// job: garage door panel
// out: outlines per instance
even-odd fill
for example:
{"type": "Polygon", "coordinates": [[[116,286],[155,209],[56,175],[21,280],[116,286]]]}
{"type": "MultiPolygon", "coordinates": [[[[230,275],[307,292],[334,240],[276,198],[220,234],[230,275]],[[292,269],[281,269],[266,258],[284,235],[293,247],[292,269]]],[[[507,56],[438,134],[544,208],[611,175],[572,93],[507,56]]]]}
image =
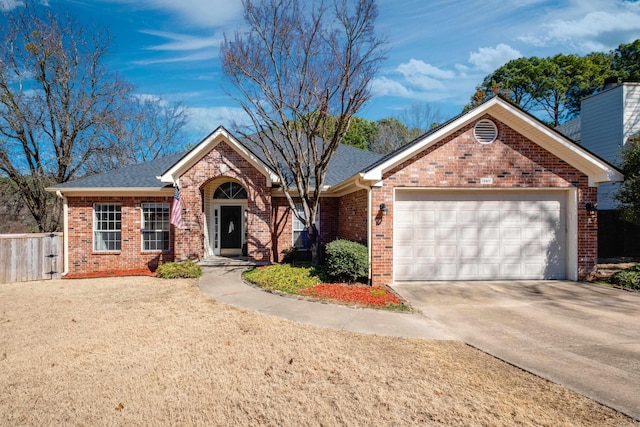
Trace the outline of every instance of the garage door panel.
{"type": "Polygon", "coordinates": [[[454,226],[446,225],[442,225],[436,229],[436,237],[438,241],[457,241],[457,228],[454,226]]]}
{"type": "Polygon", "coordinates": [[[424,228],[419,228],[417,231],[416,228],[412,226],[407,226],[406,225],[396,228],[394,235],[395,239],[399,242],[408,242],[410,243],[416,240],[422,240],[423,235],[425,239],[433,239],[435,236],[435,229],[428,230],[424,228]]]}
{"type": "Polygon", "coordinates": [[[479,231],[477,227],[465,226],[459,228],[459,241],[464,242],[472,241],[475,242],[478,240],[479,236],[479,231]]]}
{"type": "Polygon", "coordinates": [[[478,212],[479,222],[486,224],[496,224],[500,219],[500,212],[497,207],[490,209],[485,209],[484,206],[479,206],[480,211],[478,212]]]}
{"type": "Polygon", "coordinates": [[[458,268],[456,263],[452,263],[442,262],[443,263],[438,263],[436,267],[437,275],[442,277],[445,279],[456,279],[457,275],[458,268]]]}
{"type": "Polygon", "coordinates": [[[394,249],[394,257],[399,261],[402,259],[411,260],[417,255],[415,254],[414,253],[414,249],[413,245],[397,245],[394,249]]]}
{"type": "Polygon", "coordinates": [[[479,230],[479,239],[485,242],[496,241],[500,241],[500,228],[498,227],[485,226],[481,226],[479,230]]]}
{"type": "Polygon", "coordinates": [[[535,278],[544,275],[545,265],[542,263],[533,263],[531,264],[524,264],[524,271],[525,279],[530,278],[535,278]]]}
{"type": "Polygon", "coordinates": [[[415,222],[419,224],[430,225],[436,225],[436,212],[431,210],[419,210],[414,213],[415,222]]]}
{"type": "Polygon", "coordinates": [[[474,208],[474,210],[463,210],[459,212],[458,213],[458,224],[461,225],[476,225],[478,222],[478,217],[477,212],[474,208]]]}
{"type": "Polygon", "coordinates": [[[479,265],[475,263],[460,263],[457,268],[459,278],[464,279],[474,280],[478,276],[479,270],[479,265]]]}
{"type": "Polygon", "coordinates": [[[443,260],[447,258],[453,259],[457,259],[457,245],[446,244],[442,244],[437,246],[436,254],[438,259],[442,259],[443,260]]]}
{"type": "Polygon", "coordinates": [[[459,248],[459,252],[458,254],[460,259],[467,260],[473,260],[478,259],[481,255],[480,247],[477,245],[473,245],[467,244],[469,245],[461,245],[459,248]]]}
{"type": "Polygon", "coordinates": [[[521,233],[522,229],[519,227],[512,227],[514,226],[506,227],[507,226],[500,228],[500,234],[501,240],[505,242],[516,241],[521,241],[522,239],[521,233]]]}
{"type": "Polygon", "coordinates": [[[410,230],[411,234],[410,235],[413,241],[420,242],[433,242],[435,238],[436,234],[436,227],[424,227],[419,225],[410,230]]]}
{"type": "Polygon", "coordinates": [[[405,264],[396,261],[394,264],[394,274],[397,280],[410,280],[416,276],[416,274],[413,270],[413,264],[405,264]]]}
{"type": "Polygon", "coordinates": [[[519,278],[522,276],[521,271],[521,263],[513,263],[505,262],[500,265],[501,276],[505,278],[519,278]]]}
{"type": "Polygon", "coordinates": [[[398,280],[513,279],[565,278],[566,216],[566,192],[554,191],[462,191],[442,192],[426,191],[397,191],[394,215],[394,278],[398,280]]]}
{"type": "Polygon", "coordinates": [[[482,263],[479,267],[479,278],[484,279],[491,279],[500,276],[500,263],[482,263]]]}
{"type": "Polygon", "coordinates": [[[506,244],[502,246],[501,254],[501,258],[506,260],[510,260],[514,259],[519,260],[521,257],[521,245],[517,244],[506,244]]]}
{"type": "Polygon", "coordinates": [[[521,212],[518,210],[505,210],[500,213],[501,221],[504,224],[520,224],[521,220],[521,212]]]}
{"type": "Polygon", "coordinates": [[[492,244],[482,243],[482,249],[480,252],[480,262],[486,260],[499,259],[501,256],[501,246],[498,244],[492,244]]]}
{"type": "Polygon", "coordinates": [[[545,256],[545,251],[542,246],[539,242],[531,242],[533,243],[525,244],[522,248],[522,255],[526,257],[536,257],[541,258],[545,256]]]}
{"type": "Polygon", "coordinates": [[[533,242],[540,241],[546,233],[543,233],[543,226],[535,224],[537,225],[532,225],[528,226],[521,231],[522,235],[522,239],[526,242],[533,242]]]}
{"type": "Polygon", "coordinates": [[[438,223],[441,224],[456,224],[457,222],[457,212],[452,210],[442,210],[437,213],[438,223]]]}
{"type": "Polygon", "coordinates": [[[428,263],[424,263],[416,264],[414,270],[416,274],[423,276],[432,276],[436,274],[436,264],[435,262],[432,262],[428,263]]]}
{"type": "Polygon", "coordinates": [[[419,246],[415,247],[415,256],[420,259],[431,258],[435,261],[436,249],[437,248],[433,245],[427,245],[423,246],[419,246]]]}

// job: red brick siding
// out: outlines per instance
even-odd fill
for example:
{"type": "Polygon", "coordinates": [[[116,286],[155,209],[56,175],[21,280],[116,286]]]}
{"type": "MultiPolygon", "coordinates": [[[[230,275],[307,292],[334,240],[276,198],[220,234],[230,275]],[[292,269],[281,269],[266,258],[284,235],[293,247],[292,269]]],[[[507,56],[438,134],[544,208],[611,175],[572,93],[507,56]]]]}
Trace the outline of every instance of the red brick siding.
{"type": "Polygon", "coordinates": [[[379,286],[391,282],[393,277],[393,189],[399,187],[464,188],[577,188],[578,206],[578,279],[585,279],[594,272],[597,258],[597,219],[588,217],[583,203],[596,201],[597,188],[587,186],[589,178],[506,125],[498,121],[499,139],[488,145],[478,144],[473,137],[474,122],[387,172],[383,177],[383,185],[372,189],[372,205],[386,204],[389,209],[388,215],[372,224],[372,285],[379,286]],[[481,177],[493,177],[493,185],[480,185],[481,177]]]}
{"type": "Polygon", "coordinates": [[[367,218],[368,202],[368,193],[365,189],[354,192],[339,198],[339,238],[358,242],[366,245],[368,240],[367,232],[368,232],[367,218]]]}
{"type": "MultiPolygon", "coordinates": [[[[146,269],[154,272],[158,265],[165,262],[173,261],[173,252],[142,252],[141,217],[141,204],[145,202],[163,202],[170,203],[172,197],[140,197],[68,197],[68,201],[69,267],[69,277],[100,274],[107,275],[117,272],[131,272],[146,269]],[[121,222],[122,241],[121,252],[93,252],[93,209],[94,203],[108,203],[119,204],[121,208],[122,224],[121,222]]],[[[170,238],[174,242],[173,226],[170,238]]]]}
{"type": "Polygon", "coordinates": [[[204,257],[204,223],[206,218],[203,212],[203,198],[204,186],[213,179],[223,178],[239,182],[247,190],[248,216],[248,229],[247,242],[248,256],[252,259],[259,262],[269,262],[271,258],[271,233],[270,229],[271,215],[270,207],[271,199],[266,177],[226,143],[222,142],[215,147],[180,177],[179,182],[184,207],[183,214],[184,229],[176,230],[176,242],[175,251],[177,260],[194,259],[200,259],[204,257]],[[221,172],[220,166],[225,165],[225,170],[221,172]]]}
{"type": "MultiPolygon", "coordinates": [[[[292,220],[293,214],[285,197],[272,197],[273,227],[273,256],[275,261],[278,262],[282,259],[282,251],[291,248],[293,244],[293,224],[292,220]]],[[[322,243],[325,244],[338,238],[338,198],[320,198],[320,238],[322,243]]]]}
{"type": "Polygon", "coordinates": [[[286,250],[292,247],[293,236],[292,235],[292,214],[287,200],[283,197],[272,197],[272,213],[273,223],[272,232],[273,252],[272,257],[275,262],[280,262],[282,258],[282,251],[286,250]]]}

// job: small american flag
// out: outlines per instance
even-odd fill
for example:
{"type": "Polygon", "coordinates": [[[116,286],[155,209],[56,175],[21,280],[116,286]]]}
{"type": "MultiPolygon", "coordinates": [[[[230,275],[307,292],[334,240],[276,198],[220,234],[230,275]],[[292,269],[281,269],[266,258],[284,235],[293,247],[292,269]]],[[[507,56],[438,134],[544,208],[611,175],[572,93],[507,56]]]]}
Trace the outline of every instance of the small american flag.
{"type": "Polygon", "coordinates": [[[182,216],[183,205],[179,189],[177,185],[174,188],[174,198],[172,204],[170,216],[170,223],[176,227],[181,229],[183,227],[182,216]]]}

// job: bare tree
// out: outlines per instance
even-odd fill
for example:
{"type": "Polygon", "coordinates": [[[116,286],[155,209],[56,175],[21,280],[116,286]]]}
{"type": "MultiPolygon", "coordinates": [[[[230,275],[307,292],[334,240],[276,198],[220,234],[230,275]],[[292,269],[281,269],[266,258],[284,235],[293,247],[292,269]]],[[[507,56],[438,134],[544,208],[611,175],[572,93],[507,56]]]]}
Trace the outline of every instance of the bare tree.
{"type": "Polygon", "coordinates": [[[181,139],[183,128],[186,124],[188,116],[187,109],[183,107],[181,103],[168,103],[160,97],[151,95],[137,95],[129,97],[128,102],[120,106],[114,113],[121,117],[116,125],[111,128],[107,137],[113,140],[109,143],[115,147],[108,155],[100,157],[99,162],[93,163],[96,172],[121,166],[153,160],[160,157],[171,154],[183,148],[183,144],[177,144],[181,139]]]}
{"type": "Polygon", "coordinates": [[[386,118],[376,121],[376,135],[370,146],[370,150],[381,154],[387,154],[394,151],[421,134],[422,132],[416,129],[412,131],[402,122],[395,118],[386,118]]]}
{"type": "Polygon", "coordinates": [[[37,223],[40,231],[51,231],[57,229],[60,218],[60,201],[46,191],[45,187],[94,172],[104,157],[125,146],[127,142],[114,137],[114,131],[120,127],[131,99],[133,88],[104,66],[110,42],[106,30],[90,31],[70,16],[57,16],[48,8],[29,2],[6,15],[8,24],[0,29],[0,151],[0,171],[15,183],[22,199],[37,223]]]}
{"type": "Polygon", "coordinates": [[[244,17],[249,29],[245,32],[236,32],[234,37],[226,37],[221,49],[224,71],[237,91],[233,94],[251,120],[252,126],[238,130],[242,136],[248,138],[260,147],[270,165],[280,178],[285,196],[296,216],[294,194],[299,194],[304,214],[300,219],[308,230],[312,246],[313,259],[317,262],[317,236],[313,222],[318,208],[320,192],[323,186],[328,165],[349,126],[352,117],[370,97],[369,84],[384,57],[383,40],[377,36],[374,30],[377,8],[374,0],[334,0],[330,6],[324,0],[244,0],[244,17]]]}
{"type": "Polygon", "coordinates": [[[397,118],[406,125],[410,133],[413,138],[417,137],[440,124],[444,120],[441,111],[428,103],[413,103],[407,108],[403,110],[399,113],[397,118]]]}

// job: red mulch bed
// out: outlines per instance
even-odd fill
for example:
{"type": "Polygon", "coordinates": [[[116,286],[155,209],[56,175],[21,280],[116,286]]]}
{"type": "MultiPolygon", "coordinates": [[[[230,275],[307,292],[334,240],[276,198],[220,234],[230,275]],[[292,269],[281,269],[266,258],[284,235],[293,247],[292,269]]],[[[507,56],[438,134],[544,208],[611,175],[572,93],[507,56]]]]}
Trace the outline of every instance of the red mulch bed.
{"type": "Polygon", "coordinates": [[[352,303],[375,306],[385,306],[388,304],[395,304],[399,305],[403,303],[398,296],[390,292],[388,289],[361,285],[329,284],[320,284],[309,288],[298,291],[307,295],[325,299],[329,299],[352,303]]]}
{"type": "Polygon", "coordinates": [[[106,271],[85,273],[75,274],[69,274],[63,277],[66,279],[78,279],[93,278],[112,277],[135,276],[156,276],[155,272],[153,272],[146,268],[140,268],[142,269],[120,270],[112,270],[106,271]]]}

